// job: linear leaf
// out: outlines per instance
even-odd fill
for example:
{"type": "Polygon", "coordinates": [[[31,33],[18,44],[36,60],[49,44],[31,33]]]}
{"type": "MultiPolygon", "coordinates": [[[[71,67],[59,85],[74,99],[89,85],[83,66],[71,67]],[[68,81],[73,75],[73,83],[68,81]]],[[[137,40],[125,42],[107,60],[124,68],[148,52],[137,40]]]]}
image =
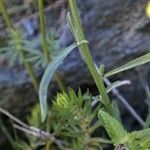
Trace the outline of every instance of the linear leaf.
{"type": "Polygon", "coordinates": [[[115,89],[120,87],[124,85],[130,85],[131,83],[131,81],[129,80],[125,80],[123,81],[117,81],[113,83],[109,86],[107,88],[107,93],[108,93],[114,90],[115,89]]]}
{"type": "Polygon", "coordinates": [[[33,56],[31,57],[26,59],[26,61],[31,62],[33,62],[38,60],[42,57],[39,55],[35,55],[37,56],[33,56]]]}
{"type": "Polygon", "coordinates": [[[87,41],[82,41],[79,43],[75,43],[65,49],[61,52],[59,54],[54,60],[50,63],[45,71],[40,84],[39,91],[39,96],[41,111],[42,118],[42,122],[44,122],[46,118],[48,109],[47,104],[47,97],[48,87],[51,80],[55,72],[66,56],[75,48],[81,44],[86,42],[87,44],[87,41]]]}
{"type": "Polygon", "coordinates": [[[70,12],[68,12],[66,17],[67,19],[67,21],[69,25],[71,31],[75,38],[76,39],[78,39],[76,29],[74,25],[74,22],[70,15],[70,12]]]}
{"type": "Polygon", "coordinates": [[[106,73],[104,77],[109,77],[118,73],[122,72],[126,70],[128,70],[135,67],[145,64],[150,62],[150,53],[149,53],[147,54],[146,54],[131,61],[122,66],[115,69],[107,73],[106,73]]]}

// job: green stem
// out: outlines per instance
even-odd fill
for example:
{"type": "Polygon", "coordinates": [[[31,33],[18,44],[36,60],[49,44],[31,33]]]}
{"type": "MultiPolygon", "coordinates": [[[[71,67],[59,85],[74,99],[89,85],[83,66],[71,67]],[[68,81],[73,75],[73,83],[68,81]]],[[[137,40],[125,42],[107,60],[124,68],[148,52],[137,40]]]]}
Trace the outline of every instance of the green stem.
{"type": "MultiPolygon", "coordinates": [[[[42,46],[44,55],[47,60],[48,63],[52,62],[51,61],[51,57],[49,55],[48,45],[46,37],[46,31],[44,19],[44,13],[43,9],[44,11],[43,7],[44,9],[43,4],[43,0],[38,0],[39,13],[40,25],[40,29],[42,36],[42,46]]],[[[54,79],[57,83],[61,91],[66,91],[66,88],[62,79],[60,75],[58,73],[54,75],[54,79]]]]}
{"type": "Polygon", "coordinates": [[[58,72],[54,75],[54,79],[57,83],[59,87],[62,92],[65,91],[63,92],[67,92],[67,88],[66,88],[61,76],[60,75],[58,72]]]}
{"type": "Polygon", "coordinates": [[[90,131],[90,122],[88,118],[88,117],[83,114],[82,115],[80,112],[79,117],[83,118],[81,122],[81,131],[83,134],[83,141],[82,141],[85,146],[88,147],[86,146],[90,144],[89,143],[91,140],[91,135],[89,131],[90,131]]]}
{"type": "Polygon", "coordinates": [[[16,49],[18,52],[19,54],[20,52],[20,56],[22,59],[22,63],[23,61],[24,66],[30,77],[36,91],[38,93],[39,85],[38,78],[37,80],[36,76],[35,72],[34,72],[32,67],[31,64],[26,61],[26,59],[24,51],[23,51],[21,46],[20,43],[21,43],[20,38],[21,40],[20,36],[21,37],[19,33],[15,31],[15,33],[13,30],[12,34],[14,38],[16,43],[15,42],[16,49]]]}
{"type": "Polygon", "coordinates": [[[3,0],[0,0],[0,9],[2,13],[5,23],[7,27],[10,31],[12,35],[13,39],[14,38],[16,42],[16,50],[20,52],[20,57],[22,57],[24,66],[28,73],[34,86],[36,91],[38,92],[38,90],[39,84],[35,74],[32,67],[31,66],[26,60],[25,55],[21,48],[20,43],[20,35],[15,29],[11,21],[10,20],[9,16],[4,4],[3,0]]]}
{"type": "Polygon", "coordinates": [[[45,150],[50,150],[51,144],[54,142],[52,141],[48,141],[47,143],[46,141],[45,150]]]}
{"type": "Polygon", "coordinates": [[[102,138],[96,137],[91,139],[91,143],[100,143],[103,144],[101,143],[106,144],[112,144],[112,141],[102,138]]]}
{"type": "Polygon", "coordinates": [[[43,0],[38,0],[39,13],[40,25],[40,29],[42,36],[42,43],[43,51],[44,55],[47,60],[48,62],[50,58],[49,57],[49,53],[47,44],[46,35],[46,31],[44,19],[43,3],[43,0]]]}
{"type": "Polygon", "coordinates": [[[11,22],[6,8],[4,4],[3,0],[0,0],[0,10],[2,14],[6,25],[7,25],[8,29],[13,30],[14,30],[14,28],[12,22],[11,22]]]}
{"type": "Polygon", "coordinates": [[[39,83],[36,77],[36,75],[34,71],[33,70],[32,66],[28,63],[25,61],[24,60],[24,64],[25,68],[27,71],[30,77],[36,91],[38,94],[39,84],[39,83]]]}
{"type": "MultiPolygon", "coordinates": [[[[113,113],[111,105],[110,100],[107,93],[103,80],[104,79],[100,76],[99,75],[97,71],[91,55],[87,43],[85,43],[79,46],[80,50],[80,52],[90,71],[92,75],[98,89],[100,94],[101,94],[102,100],[103,103],[106,109],[109,113],[109,114],[113,115],[113,113]]],[[[69,4],[71,12],[72,18],[73,18],[73,22],[75,26],[76,30],[77,38],[76,37],[77,42],[84,40],[85,40],[85,38],[81,22],[78,12],[76,1],[77,0],[69,0],[69,4]]]]}
{"type": "Polygon", "coordinates": [[[91,128],[90,126],[90,131],[89,131],[91,135],[96,129],[98,129],[101,125],[102,127],[102,125],[99,120],[95,123],[94,124],[91,128]]]}

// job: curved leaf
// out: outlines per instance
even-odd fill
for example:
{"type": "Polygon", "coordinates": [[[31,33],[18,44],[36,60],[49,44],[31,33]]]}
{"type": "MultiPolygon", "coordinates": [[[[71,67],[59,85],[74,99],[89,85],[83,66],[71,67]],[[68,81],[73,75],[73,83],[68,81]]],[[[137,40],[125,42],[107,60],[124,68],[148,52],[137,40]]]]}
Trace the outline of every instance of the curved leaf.
{"type": "Polygon", "coordinates": [[[47,102],[47,98],[48,88],[50,82],[55,72],[66,56],[75,48],[81,44],[86,42],[87,44],[87,41],[82,41],[79,43],[75,43],[65,49],[61,52],[59,54],[54,60],[50,63],[45,71],[40,84],[39,91],[39,96],[41,111],[42,118],[42,122],[44,122],[46,118],[48,110],[47,102]]]}
{"type": "Polygon", "coordinates": [[[131,61],[122,66],[115,69],[107,73],[106,73],[104,77],[109,77],[118,73],[128,70],[141,65],[145,64],[150,62],[150,53],[149,53],[147,54],[146,54],[131,61]]]}

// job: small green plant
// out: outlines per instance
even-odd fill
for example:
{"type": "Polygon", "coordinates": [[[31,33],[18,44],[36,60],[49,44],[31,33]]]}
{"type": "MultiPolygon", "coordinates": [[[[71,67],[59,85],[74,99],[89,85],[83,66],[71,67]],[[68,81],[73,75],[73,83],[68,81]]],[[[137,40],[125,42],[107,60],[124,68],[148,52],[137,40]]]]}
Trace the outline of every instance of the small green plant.
{"type": "MultiPolygon", "coordinates": [[[[150,150],[150,142],[149,113],[145,123],[124,99],[119,95],[124,103],[143,128],[139,131],[135,131],[129,132],[123,127],[118,106],[116,102],[110,99],[108,93],[114,90],[118,94],[115,88],[124,84],[119,81],[111,84],[107,78],[115,75],[119,73],[150,62],[150,53],[146,54],[135,59],[118,68],[106,73],[104,64],[99,67],[95,64],[89,50],[88,43],[85,37],[82,26],[77,7],[76,0],[68,0],[69,2],[70,11],[67,15],[67,19],[72,33],[75,39],[74,43],[60,52],[54,59],[52,59],[49,50],[49,44],[44,26],[43,0],[38,0],[40,23],[40,30],[42,37],[41,39],[42,43],[42,51],[31,50],[27,48],[24,50],[21,36],[17,36],[13,26],[9,20],[6,9],[3,5],[2,0],[0,0],[0,4],[7,27],[10,29],[13,37],[12,39],[20,42],[13,44],[17,47],[18,53],[14,57],[23,58],[23,64],[26,66],[29,62],[43,64],[47,67],[42,78],[38,89],[39,91],[39,97],[40,105],[37,105],[32,111],[31,116],[27,118],[29,126],[21,122],[2,109],[0,111],[12,119],[16,123],[14,127],[26,133],[26,141],[18,140],[15,145],[19,149],[43,149],[47,150],[51,149],[80,150],[94,150],[107,148],[113,144],[116,150],[150,150]],[[71,51],[75,49],[78,46],[82,57],[86,64],[94,80],[99,92],[98,96],[93,96],[88,92],[83,94],[79,88],[77,93],[73,90],[64,88],[60,78],[54,74],[59,66],[71,51]],[[57,80],[60,87],[64,92],[57,94],[50,106],[47,103],[48,87],[53,77],[57,80]],[[108,139],[106,133],[101,129],[105,129],[110,139],[108,139]],[[95,132],[100,132],[99,136],[95,136],[95,132]],[[33,138],[29,135],[35,136],[33,138]],[[28,58],[24,57],[28,55],[28,58]]],[[[4,130],[11,143],[13,143],[8,134],[3,126],[3,130],[4,130]]],[[[5,48],[0,50],[6,52],[8,51],[5,48]]]]}
{"type": "Polygon", "coordinates": [[[107,113],[103,111],[100,110],[99,113],[99,118],[107,132],[112,141],[114,145],[116,150],[120,149],[131,150],[146,150],[150,149],[150,127],[149,129],[145,129],[140,131],[134,131],[130,133],[127,132],[123,127],[120,122],[116,120],[116,119],[112,117],[107,113]]]}
{"type": "Polygon", "coordinates": [[[53,108],[56,112],[58,114],[59,120],[56,125],[55,127],[55,131],[56,135],[60,135],[58,137],[64,136],[62,137],[67,138],[69,139],[66,141],[72,140],[69,142],[73,143],[69,146],[71,149],[72,145],[76,145],[76,149],[84,149],[92,147],[96,147],[96,145],[101,145],[101,143],[109,143],[109,141],[105,139],[91,136],[96,129],[101,126],[100,122],[98,121],[97,120],[94,124],[93,122],[97,117],[97,112],[100,107],[100,105],[98,105],[93,111],[91,103],[92,101],[92,96],[89,95],[89,93],[85,93],[83,96],[80,90],[79,90],[77,96],[73,90],[70,90],[68,94],[64,93],[60,94],[58,94],[56,99],[53,103],[53,108]]]}

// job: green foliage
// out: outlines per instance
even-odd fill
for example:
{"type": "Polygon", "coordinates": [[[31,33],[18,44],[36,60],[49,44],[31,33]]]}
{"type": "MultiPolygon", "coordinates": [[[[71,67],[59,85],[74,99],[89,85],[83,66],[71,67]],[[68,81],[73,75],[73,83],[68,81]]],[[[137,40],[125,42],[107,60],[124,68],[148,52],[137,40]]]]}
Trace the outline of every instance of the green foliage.
{"type": "MultiPolygon", "coordinates": [[[[39,148],[37,147],[44,146],[45,144],[45,142],[41,140],[36,137],[26,134],[25,137],[26,137],[26,141],[22,140],[20,140],[16,141],[16,148],[17,146],[20,150],[24,150],[28,149],[31,150],[35,149],[35,150],[39,148]]],[[[31,114],[27,116],[27,121],[30,126],[35,126],[33,127],[41,128],[41,119],[40,112],[40,108],[39,104],[36,104],[36,105],[32,107],[32,109],[31,114]]]]}
{"type": "Polygon", "coordinates": [[[4,48],[4,52],[2,49],[2,52],[6,55],[4,55],[5,57],[9,56],[8,59],[11,58],[10,61],[11,66],[16,60],[16,59],[20,60],[18,61],[23,64],[29,75],[31,79],[36,91],[38,91],[38,81],[35,74],[33,69],[31,65],[26,61],[26,56],[23,50],[24,42],[22,44],[22,37],[18,31],[13,25],[10,19],[7,11],[3,2],[3,0],[1,0],[0,3],[0,11],[1,11],[6,25],[10,33],[12,40],[10,43],[11,45],[8,45],[8,47],[10,46],[11,49],[7,48],[4,48]]]}
{"type": "Polygon", "coordinates": [[[49,84],[52,79],[53,76],[55,72],[59,66],[68,54],[75,48],[79,45],[84,43],[87,41],[82,41],[79,43],[75,43],[70,46],[66,48],[61,52],[59,54],[48,66],[45,71],[40,84],[39,93],[40,104],[41,108],[42,122],[45,121],[47,114],[48,109],[47,108],[47,93],[49,84]]]}
{"type": "Polygon", "coordinates": [[[10,36],[11,40],[9,42],[7,47],[4,47],[0,48],[0,56],[6,58],[4,59],[8,60],[10,67],[14,66],[15,64],[19,62],[21,64],[23,64],[24,60],[24,57],[22,56],[22,52],[24,49],[24,38],[22,37],[21,36],[20,32],[16,32],[12,30],[11,29],[11,34],[10,36]]]}
{"type": "Polygon", "coordinates": [[[80,89],[77,95],[73,90],[69,90],[68,94],[65,93],[57,94],[57,97],[55,101],[53,101],[53,108],[56,112],[56,113],[59,118],[57,124],[54,128],[55,128],[55,133],[60,136],[60,135],[69,138],[72,142],[71,147],[76,150],[77,149],[84,149],[88,146],[92,148],[96,144],[100,146],[100,143],[110,142],[108,140],[101,138],[97,138],[97,140],[95,140],[95,138],[91,136],[94,131],[101,126],[100,122],[98,121],[93,124],[94,120],[97,119],[97,113],[100,107],[99,105],[93,109],[91,104],[92,102],[92,96],[88,92],[84,94],[81,93],[80,89]]]}
{"type": "MultiPolygon", "coordinates": [[[[74,125],[76,124],[80,125],[80,124],[86,117],[90,117],[91,114],[92,115],[92,109],[91,102],[91,98],[89,99],[85,99],[82,95],[80,89],[77,96],[73,90],[70,90],[68,94],[64,93],[60,94],[57,94],[57,98],[56,101],[53,102],[54,108],[62,118],[66,119],[69,123],[73,123],[74,125]]],[[[92,119],[93,117],[91,115],[91,117],[92,119]]]]}
{"type": "MultiPolygon", "coordinates": [[[[34,67],[34,68],[38,68],[42,67],[44,69],[46,68],[49,63],[49,62],[46,58],[45,60],[45,56],[42,50],[41,49],[37,49],[35,48],[39,46],[38,45],[41,41],[41,35],[40,37],[32,41],[26,41],[26,49],[25,49],[28,54],[28,56],[27,61],[35,66],[34,67]]],[[[57,40],[57,36],[55,32],[51,29],[50,33],[48,33],[47,37],[46,37],[49,54],[49,57],[53,58],[52,59],[56,57],[61,50],[60,51],[59,45],[59,41],[57,40]]]]}
{"type": "MultiPolygon", "coordinates": [[[[44,142],[36,137],[32,136],[28,134],[25,134],[25,137],[22,139],[18,133],[16,129],[13,128],[13,134],[10,134],[6,126],[2,124],[0,124],[0,128],[3,132],[7,138],[11,145],[14,150],[35,150],[39,148],[40,147],[45,145],[45,142],[44,142]]],[[[27,117],[28,124],[32,126],[36,126],[36,127],[40,128],[41,124],[40,111],[40,107],[38,103],[37,105],[35,105],[32,109],[31,114],[28,116],[27,117]]]]}
{"type": "MultiPolygon", "coordinates": [[[[32,68],[31,64],[34,64],[34,67],[40,67],[42,66],[44,68],[48,65],[51,60],[52,59],[48,59],[53,57],[51,51],[54,51],[55,49],[55,54],[58,49],[58,41],[52,38],[54,34],[53,35],[51,34],[47,35],[46,32],[46,30],[44,24],[43,2],[43,0],[40,0],[39,3],[39,16],[40,20],[41,36],[40,41],[36,40],[38,41],[38,43],[35,41],[29,42],[31,41],[26,40],[26,36],[24,35],[15,28],[11,21],[6,8],[3,2],[3,0],[1,0],[0,3],[0,11],[1,11],[6,25],[9,30],[11,36],[11,40],[8,43],[7,47],[4,47],[0,49],[1,56],[7,58],[11,67],[12,66],[16,63],[23,64],[29,75],[32,81],[36,91],[38,92],[39,86],[39,82],[35,75],[33,67],[32,68]],[[40,45],[38,44],[41,43],[42,47],[42,52],[41,50],[37,50],[36,47],[40,45]],[[37,44],[32,44],[32,43],[36,43],[37,44]]],[[[60,76],[57,75],[57,77],[55,79],[60,87],[60,89],[65,89],[60,76]]]]}
{"type": "Polygon", "coordinates": [[[121,121],[120,110],[119,109],[118,102],[117,104],[116,100],[113,100],[112,102],[112,106],[114,114],[114,116],[120,123],[121,121]]]}
{"type": "Polygon", "coordinates": [[[116,120],[116,119],[112,117],[107,113],[103,111],[100,110],[99,113],[99,118],[107,132],[109,136],[114,144],[117,150],[120,146],[124,147],[125,150],[146,150],[150,149],[150,143],[149,145],[150,139],[150,128],[139,131],[136,131],[129,133],[122,127],[121,123],[116,120]]]}
{"type": "Polygon", "coordinates": [[[131,61],[126,64],[111,71],[107,73],[106,73],[104,77],[109,77],[118,73],[122,72],[126,70],[128,70],[141,65],[145,64],[150,62],[150,53],[149,53],[147,54],[146,54],[131,61]]]}
{"type": "Polygon", "coordinates": [[[37,104],[32,108],[32,112],[31,113],[27,118],[28,123],[32,126],[39,127],[41,126],[41,121],[40,110],[40,106],[41,105],[37,104]]]}
{"type": "Polygon", "coordinates": [[[128,134],[122,126],[116,119],[112,117],[107,113],[103,111],[99,111],[99,118],[102,122],[102,123],[104,126],[106,130],[113,142],[113,143],[118,144],[124,144],[124,142],[125,138],[128,134]]]}
{"type": "MultiPolygon", "coordinates": [[[[97,120],[97,114],[100,107],[101,106],[96,106],[94,110],[91,104],[92,102],[92,95],[87,92],[83,95],[80,89],[77,94],[71,89],[68,92],[68,94],[64,92],[65,93],[59,93],[56,98],[56,100],[53,100],[53,104],[48,114],[47,120],[46,120],[44,129],[48,132],[49,132],[53,131],[57,137],[58,137],[63,141],[63,145],[64,149],[72,149],[76,150],[80,149],[93,148],[101,147],[103,142],[108,144],[112,143],[108,140],[104,138],[97,137],[93,137],[92,135],[95,130],[101,126],[101,122],[95,120],[97,120]]],[[[14,143],[13,148],[16,149],[16,148],[24,150],[27,149],[33,149],[44,148],[47,143],[33,136],[26,134],[25,133],[25,137],[26,141],[18,138],[17,140],[12,140],[11,143],[14,143]]],[[[35,105],[32,110],[31,114],[27,117],[28,123],[29,125],[41,128],[41,122],[39,112],[40,114],[40,109],[39,105],[35,105]]],[[[56,144],[51,144],[50,148],[55,149],[59,149],[59,147],[56,148],[56,144]]]]}

